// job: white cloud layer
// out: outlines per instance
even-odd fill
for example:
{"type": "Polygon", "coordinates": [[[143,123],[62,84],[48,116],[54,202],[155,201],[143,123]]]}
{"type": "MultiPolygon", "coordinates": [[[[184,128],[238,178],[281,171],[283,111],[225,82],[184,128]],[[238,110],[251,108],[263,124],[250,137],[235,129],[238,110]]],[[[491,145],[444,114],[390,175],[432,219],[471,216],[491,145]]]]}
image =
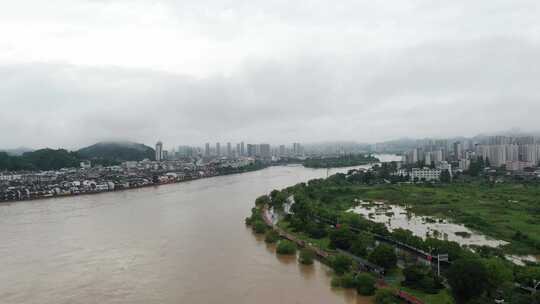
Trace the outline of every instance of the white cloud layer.
{"type": "Polygon", "coordinates": [[[221,1],[63,0],[41,1],[19,0],[0,5],[0,147],[30,146],[77,147],[105,139],[120,138],[152,143],[159,138],[173,144],[198,144],[208,141],[249,141],[278,143],[343,139],[367,142],[405,136],[437,136],[466,135],[515,127],[537,130],[537,114],[540,109],[540,93],[537,85],[540,74],[540,3],[536,1],[337,1],[221,1]]]}

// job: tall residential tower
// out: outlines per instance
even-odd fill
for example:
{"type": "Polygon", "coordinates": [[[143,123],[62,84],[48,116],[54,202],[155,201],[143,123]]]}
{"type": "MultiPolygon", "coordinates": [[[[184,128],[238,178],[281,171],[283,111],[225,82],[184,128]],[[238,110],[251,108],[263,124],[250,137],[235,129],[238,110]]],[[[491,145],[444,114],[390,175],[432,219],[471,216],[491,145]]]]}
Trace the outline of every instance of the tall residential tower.
{"type": "Polygon", "coordinates": [[[163,159],[163,143],[160,141],[159,140],[156,144],[155,149],[155,160],[159,162],[161,162],[163,159]]]}

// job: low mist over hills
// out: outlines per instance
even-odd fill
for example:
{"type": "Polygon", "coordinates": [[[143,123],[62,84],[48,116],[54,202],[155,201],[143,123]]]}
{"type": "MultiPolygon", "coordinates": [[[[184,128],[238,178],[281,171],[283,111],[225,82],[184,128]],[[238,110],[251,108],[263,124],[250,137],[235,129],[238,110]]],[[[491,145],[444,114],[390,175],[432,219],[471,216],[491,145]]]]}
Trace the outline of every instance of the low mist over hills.
{"type": "Polygon", "coordinates": [[[76,152],[83,158],[92,160],[93,159],[105,159],[117,161],[140,161],[144,159],[154,159],[155,153],[154,149],[143,144],[125,141],[127,142],[101,142],[81,149],[76,152]]]}
{"type": "Polygon", "coordinates": [[[54,170],[69,167],[78,167],[81,160],[76,152],[72,152],[62,149],[55,150],[46,148],[30,152],[26,152],[20,156],[12,156],[5,152],[0,152],[0,171],[5,170],[9,171],[32,170],[54,170]]]}
{"type": "Polygon", "coordinates": [[[34,151],[33,149],[25,147],[18,147],[20,148],[10,149],[0,149],[0,152],[4,152],[12,156],[20,156],[25,153],[34,151]]]}
{"type": "Polygon", "coordinates": [[[13,150],[0,151],[0,171],[41,170],[54,170],[71,167],[78,167],[81,161],[90,160],[93,165],[116,165],[123,161],[137,161],[154,158],[154,149],[139,143],[127,142],[101,142],[77,151],[68,151],[64,149],[51,149],[47,148],[26,152],[24,151],[12,152],[13,150]]]}

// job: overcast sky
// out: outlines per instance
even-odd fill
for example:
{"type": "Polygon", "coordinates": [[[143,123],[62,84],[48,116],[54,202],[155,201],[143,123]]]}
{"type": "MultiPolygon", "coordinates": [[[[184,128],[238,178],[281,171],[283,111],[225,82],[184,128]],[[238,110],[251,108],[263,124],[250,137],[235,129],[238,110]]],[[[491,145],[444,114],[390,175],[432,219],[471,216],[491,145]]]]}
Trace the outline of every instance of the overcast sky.
{"type": "Polygon", "coordinates": [[[20,146],[77,148],[102,140],[125,139],[152,144],[160,138],[166,146],[221,141],[236,141],[281,143],[344,140],[371,142],[404,137],[438,137],[475,134],[518,127],[525,130],[539,130],[540,112],[540,0],[373,1],[353,0],[327,1],[255,0],[47,0],[17,0],[0,3],[0,149],[20,146]]]}

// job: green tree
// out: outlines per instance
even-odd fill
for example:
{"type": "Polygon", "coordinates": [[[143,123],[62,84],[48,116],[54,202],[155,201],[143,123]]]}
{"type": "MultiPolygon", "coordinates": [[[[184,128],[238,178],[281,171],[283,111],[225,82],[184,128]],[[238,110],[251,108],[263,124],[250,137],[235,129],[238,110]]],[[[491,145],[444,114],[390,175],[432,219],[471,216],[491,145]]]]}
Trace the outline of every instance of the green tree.
{"type": "Polygon", "coordinates": [[[347,256],[340,254],[338,254],[332,258],[330,263],[335,272],[339,275],[341,275],[349,271],[350,271],[351,268],[353,264],[353,262],[351,258],[347,256]]]}
{"type": "Polygon", "coordinates": [[[348,250],[351,246],[352,243],[355,238],[355,236],[353,232],[348,228],[348,226],[343,225],[342,227],[332,230],[329,235],[330,241],[330,245],[335,248],[343,249],[344,250],[348,250]]]}
{"type": "Polygon", "coordinates": [[[373,295],[376,289],[375,284],[376,282],[372,275],[371,275],[367,273],[361,273],[357,276],[356,280],[357,284],[357,289],[358,293],[365,296],[369,296],[373,295]]]}
{"type": "Polygon", "coordinates": [[[318,223],[308,222],[305,226],[305,232],[311,237],[315,239],[320,239],[326,237],[328,234],[327,230],[324,224],[320,223],[318,223]]]}
{"type": "Polygon", "coordinates": [[[397,263],[397,257],[395,253],[394,248],[390,246],[385,244],[381,244],[375,248],[373,252],[369,255],[368,260],[373,263],[388,270],[396,267],[397,263]]]}
{"type": "Polygon", "coordinates": [[[300,263],[306,265],[312,265],[315,257],[315,252],[312,250],[308,248],[303,248],[300,252],[299,257],[299,261],[300,263]]]}
{"type": "Polygon", "coordinates": [[[260,221],[255,221],[252,226],[254,232],[258,234],[262,234],[266,232],[267,228],[267,226],[264,222],[260,221]]]}
{"type": "Polygon", "coordinates": [[[285,192],[276,190],[273,190],[270,194],[270,205],[278,208],[283,206],[287,201],[288,196],[285,192]]]}
{"type": "Polygon", "coordinates": [[[296,244],[290,241],[286,240],[283,240],[279,242],[277,246],[276,252],[281,255],[290,255],[295,254],[297,249],[296,244]]]}
{"type": "Polygon", "coordinates": [[[517,269],[516,274],[516,279],[519,283],[524,284],[524,285],[533,287],[535,281],[539,282],[540,280],[540,267],[538,266],[530,266],[526,267],[521,267],[517,269]]]}
{"type": "Polygon", "coordinates": [[[403,286],[406,286],[414,289],[421,290],[427,293],[436,294],[439,290],[445,288],[441,281],[439,277],[433,275],[429,268],[417,265],[413,265],[405,268],[403,272],[405,279],[402,283],[403,286]]]}
{"type": "Polygon", "coordinates": [[[511,284],[513,281],[513,272],[512,268],[508,266],[501,258],[493,257],[482,261],[487,272],[487,287],[491,294],[494,294],[497,290],[502,288],[504,284],[505,285],[511,284]]]}
{"type": "Polygon", "coordinates": [[[272,229],[267,232],[265,236],[265,242],[268,243],[276,243],[279,239],[280,238],[279,233],[272,229]]]}
{"type": "Polygon", "coordinates": [[[361,232],[361,233],[357,235],[355,239],[353,241],[350,248],[350,252],[357,256],[364,257],[368,256],[367,255],[367,248],[373,245],[373,238],[370,234],[363,232],[361,232]]]}
{"type": "Polygon", "coordinates": [[[404,282],[403,282],[405,286],[416,286],[425,277],[426,273],[425,269],[419,266],[415,265],[407,267],[403,270],[403,274],[405,278],[404,282]]]}
{"type": "Polygon", "coordinates": [[[267,195],[263,195],[261,196],[260,196],[256,199],[255,204],[257,206],[262,206],[270,203],[270,197],[267,195]]]}
{"type": "Polygon", "coordinates": [[[443,183],[450,183],[451,181],[451,176],[449,170],[443,170],[441,173],[440,181],[443,183]]]}
{"type": "Polygon", "coordinates": [[[399,303],[397,298],[392,290],[388,289],[384,288],[386,289],[381,289],[377,290],[375,297],[375,303],[378,304],[397,304],[399,303]]]}
{"type": "Polygon", "coordinates": [[[352,288],[356,288],[357,284],[357,282],[353,274],[349,272],[347,273],[346,273],[339,279],[339,283],[342,288],[348,288],[348,289],[352,288]]]}
{"type": "Polygon", "coordinates": [[[291,211],[293,212],[295,217],[299,219],[301,222],[306,223],[310,220],[313,213],[312,206],[311,208],[310,202],[306,196],[302,194],[301,194],[296,193],[294,197],[294,203],[291,207],[291,211]]]}
{"type": "Polygon", "coordinates": [[[457,303],[466,303],[470,300],[477,298],[483,295],[487,288],[488,274],[484,265],[481,260],[473,258],[469,258],[467,259],[461,259],[454,262],[447,273],[447,278],[457,303]]]}

